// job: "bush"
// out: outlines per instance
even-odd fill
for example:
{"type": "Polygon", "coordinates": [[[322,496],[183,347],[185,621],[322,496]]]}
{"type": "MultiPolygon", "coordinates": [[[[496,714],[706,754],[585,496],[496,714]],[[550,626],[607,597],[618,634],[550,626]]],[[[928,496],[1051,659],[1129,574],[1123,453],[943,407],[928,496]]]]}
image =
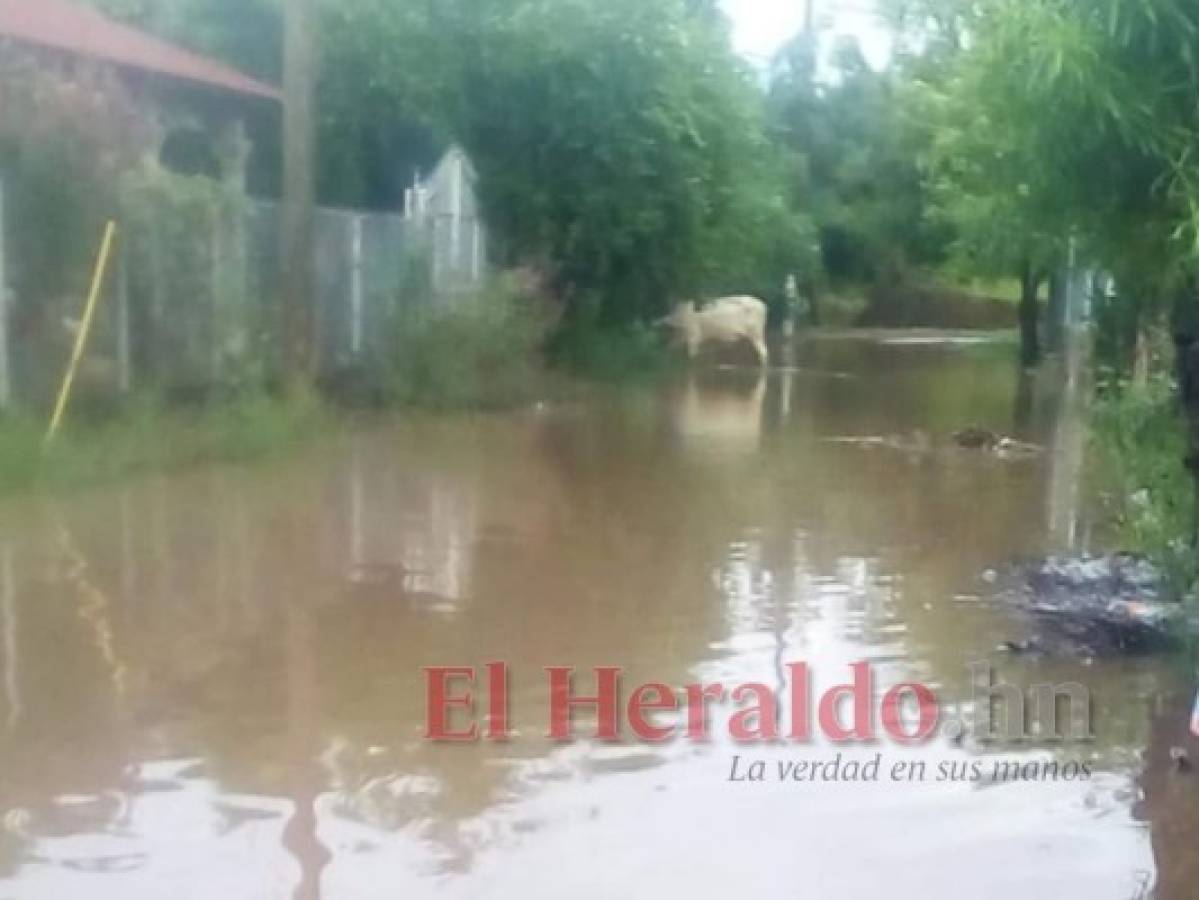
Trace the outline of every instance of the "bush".
{"type": "Polygon", "coordinates": [[[638,324],[625,327],[594,327],[577,324],[559,331],[551,345],[551,358],[553,362],[571,374],[602,381],[623,381],[656,377],[669,370],[677,359],[665,350],[663,338],[650,327],[638,324]]]}
{"type": "Polygon", "coordinates": [[[1142,388],[1123,383],[1105,389],[1097,403],[1092,426],[1100,479],[1107,489],[1105,500],[1126,549],[1145,553],[1161,567],[1179,593],[1186,593],[1194,583],[1199,567],[1190,541],[1196,525],[1195,490],[1190,475],[1182,464],[1187,450],[1185,427],[1178,406],[1173,378],[1159,375],[1142,388]]]}
{"type": "Polygon", "coordinates": [[[440,305],[432,300],[409,309],[398,321],[392,357],[388,362],[388,399],[400,406],[434,409],[500,408],[525,402],[535,395],[539,382],[541,350],[552,324],[552,314],[545,303],[522,292],[511,278],[502,278],[478,293],[440,305]]]}

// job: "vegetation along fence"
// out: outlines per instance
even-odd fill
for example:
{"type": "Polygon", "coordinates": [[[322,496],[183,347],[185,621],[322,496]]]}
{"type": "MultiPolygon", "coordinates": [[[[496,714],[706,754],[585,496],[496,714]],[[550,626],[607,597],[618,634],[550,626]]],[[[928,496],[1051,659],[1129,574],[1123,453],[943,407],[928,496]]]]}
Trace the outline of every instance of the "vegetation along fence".
{"type": "MultiPolygon", "coordinates": [[[[182,179],[162,173],[160,177],[140,177],[122,189],[117,247],[79,377],[78,392],[95,402],[150,387],[183,396],[260,381],[281,347],[279,228],[279,204],[250,198],[222,183],[205,179],[182,179]]],[[[314,319],[320,371],[324,376],[383,365],[404,314],[424,304],[446,303],[477,286],[484,274],[482,229],[472,205],[453,193],[463,187],[460,172],[442,185],[433,179],[414,186],[407,210],[396,214],[320,209],[316,212],[314,248],[315,302],[314,319]]],[[[12,250],[14,231],[24,225],[12,211],[4,217],[4,187],[0,188],[0,271],[0,407],[44,408],[52,398],[77,330],[87,278],[82,270],[65,279],[74,287],[58,295],[42,286],[50,282],[12,250]]]]}

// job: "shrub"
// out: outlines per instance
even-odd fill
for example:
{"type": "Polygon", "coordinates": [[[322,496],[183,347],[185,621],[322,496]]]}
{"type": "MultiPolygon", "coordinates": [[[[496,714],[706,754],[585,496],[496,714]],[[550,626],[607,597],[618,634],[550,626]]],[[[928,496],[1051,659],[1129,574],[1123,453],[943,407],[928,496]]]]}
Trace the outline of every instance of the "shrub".
{"type": "Polygon", "coordinates": [[[1173,378],[1160,375],[1141,388],[1122,382],[1103,391],[1096,405],[1092,426],[1100,479],[1108,489],[1105,500],[1127,549],[1145,553],[1165,571],[1178,592],[1187,592],[1199,571],[1195,552],[1190,542],[1196,525],[1196,497],[1191,477],[1183,465],[1187,444],[1184,424],[1178,406],[1173,378]]]}
{"type": "Polygon", "coordinates": [[[553,362],[572,374],[603,381],[624,381],[656,377],[669,370],[679,357],[668,353],[664,346],[665,339],[651,327],[638,324],[622,327],[575,324],[560,331],[551,343],[551,357],[553,362]]]}
{"type": "Polygon", "coordinates": [[[545,303],[521,291],[513,279],[504,277],[478,293],[441,304],[432,300],[410,307],[398,320],[392,356],[388,363],[388,398],[400,406],[437,409],[498,408],[518,404],[531,398],[538,388],[542,347],[552,325],[552,314],[545,303]]]}

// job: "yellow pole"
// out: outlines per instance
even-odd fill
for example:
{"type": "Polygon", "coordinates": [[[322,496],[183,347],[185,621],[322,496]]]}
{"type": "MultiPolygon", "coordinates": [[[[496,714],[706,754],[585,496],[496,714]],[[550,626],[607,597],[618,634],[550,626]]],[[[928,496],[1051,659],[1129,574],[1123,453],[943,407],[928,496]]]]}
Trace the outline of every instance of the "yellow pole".
{"type": "Polygon", "coordinates": [[[49,445],[58,431],[65,413],[71,390],[87,341],[100,295],[116,229],[115,223],[110,220],[106,225],[102,243],[97,260],[83,316],[70,359],[45,438],[45,443],[49,445]]]}

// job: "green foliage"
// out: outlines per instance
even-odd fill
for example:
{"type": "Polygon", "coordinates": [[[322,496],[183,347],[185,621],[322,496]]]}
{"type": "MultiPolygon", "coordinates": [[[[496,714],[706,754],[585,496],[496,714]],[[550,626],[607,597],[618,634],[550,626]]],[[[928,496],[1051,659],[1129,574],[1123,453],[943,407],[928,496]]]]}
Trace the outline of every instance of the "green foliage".
{"type": "Polygon", "coordinates": [[[123,174],[120,180],[121,236],[137,340],[136,352],[140,369],[162,387],[214,384],[233,391],[262,387],[273,355],[263,336],[268,332],[261,305],[253,302],[246,292],[245,228],[246,200],[238,185],[201,176],[182,176],[170,172],[151,160],[123,174]]]}
{"type": "Polygon", "coordinates": [[[449,141],[449,125],[457,101],[460,56],[468,50],[455,40],[455,31],[447,23],[457,3],[420,3],[409,0],[329,0],[321,8],[322,69],[318,85],[318,195],[323,203],[339,206],[396,208],[402,203],[404,191],[417,171],[428,172],[449,141]]]}
{"type": "Polygon", "coordinates": [[[390,360],[387,399],[398,406],[437,409],[485,409],[512,406],[533,398],[539,385],[539,368],[537,362],[552,321],[543,303],[522,293],[514,283],[502,278],[489,289],[445,303],[427,303],[410,307],[397,323],[393,354],[390,360]]]}
{"type": "Polygon", "coordinates": [[[823,266],[834,283],[892,280],[914,266],[933,266],[940,262],[947,238],[938,224],[924,214],[929,201],[920,166],[931,136],[910,121],[906,71],[875,72],[868,67],[855,40],[844,37],[833,50],[832,71],[827,81],[817,81],[810,38],[802,34],[782,51],[773,68],[769,100],[772,129],[791,152],[789,186],[793,206],[810,210],[817,223],[823,266]]]}
{"type": "Polygon", "coordinates": [[[150,145],[153,124],[113,73],[81,64],[70,71],[56,68],[15,50],[6,50],[0,61],[0,174],[5,175],[7,235],[11,281],[20,305],[19,314],[32,317],[45,301],[83,293],[105,219],[115,216],[117,205],[116,185],[121,172],[134,164],[150,145]]]}
{"type": "Polygon", "coordinates": [[[1190,475],[1180,464],[1187,451],[1185,431],[1178,415],[1175,385],[1168,377],[1157,377],[1140,389],[1124,383],[1109,386],[1097,402],[1092,422],[1098,479],[1108,492],[1104,495],[1123,547],[1148,554],[1166,572],[1180,593],[1189,590],[1199,573],[1199,559],[1188,541],[1195,528],[1195,490],[1190,475]]]}
{"type": "Polygon", "coordinates": [[[552,362],[570,373],[594,380],[609,382],[641,381],[658,377],[674,368],[679,358],[663,353],[664,336],[652,326],[641,323],[603,326],[596,321],[596,304],[591,303],[592,315],[577,316],[569,325],[556,333],[549,347],[549,356],[552,362]]]}
{"type": "Polygon", "coordinates": [[[761,99],[746,68],[731,53],[726,34],[676,0],[652,4],[631,0],[596,4],[582,0],[517,0],[492,6],[493,12],[470,19],[465,43],[476,51],[464,60],[462,109],[459,129],[480,170],[484,201],[507,263],[535,257],[551,260],[557,285],[567,297],[598,296],[602,324],[620,324],[662,313],[673,300],[699,295],[748,268],[760,249],[754,239],[784,218],[777,182],[771,178],[772,152],[763,129],[761,99]]]}
{"type": "Polygon", "coordinates": [[[709,5],[667,0],[652,4],[629,0],[598,4],[581,0],[448,0],[434,5],[356,0],[328,8],[326,70],[322,80],[322,189],[344,202],[397,201],[396,175],[430,163],[451,134],[466,146],[480,174],[480,189],[493,236],[496,261],[505,266],[536,261],[572,308],[586,297],[597,299],[603,325],[623,325],[664,312],[672,300],[730,290],[774,289],[809,255],[804,222],[788,205],[780,185],[778,157],[764,130],[761,97],[752,73],[732,54],[726,33],[709,5]]]}

